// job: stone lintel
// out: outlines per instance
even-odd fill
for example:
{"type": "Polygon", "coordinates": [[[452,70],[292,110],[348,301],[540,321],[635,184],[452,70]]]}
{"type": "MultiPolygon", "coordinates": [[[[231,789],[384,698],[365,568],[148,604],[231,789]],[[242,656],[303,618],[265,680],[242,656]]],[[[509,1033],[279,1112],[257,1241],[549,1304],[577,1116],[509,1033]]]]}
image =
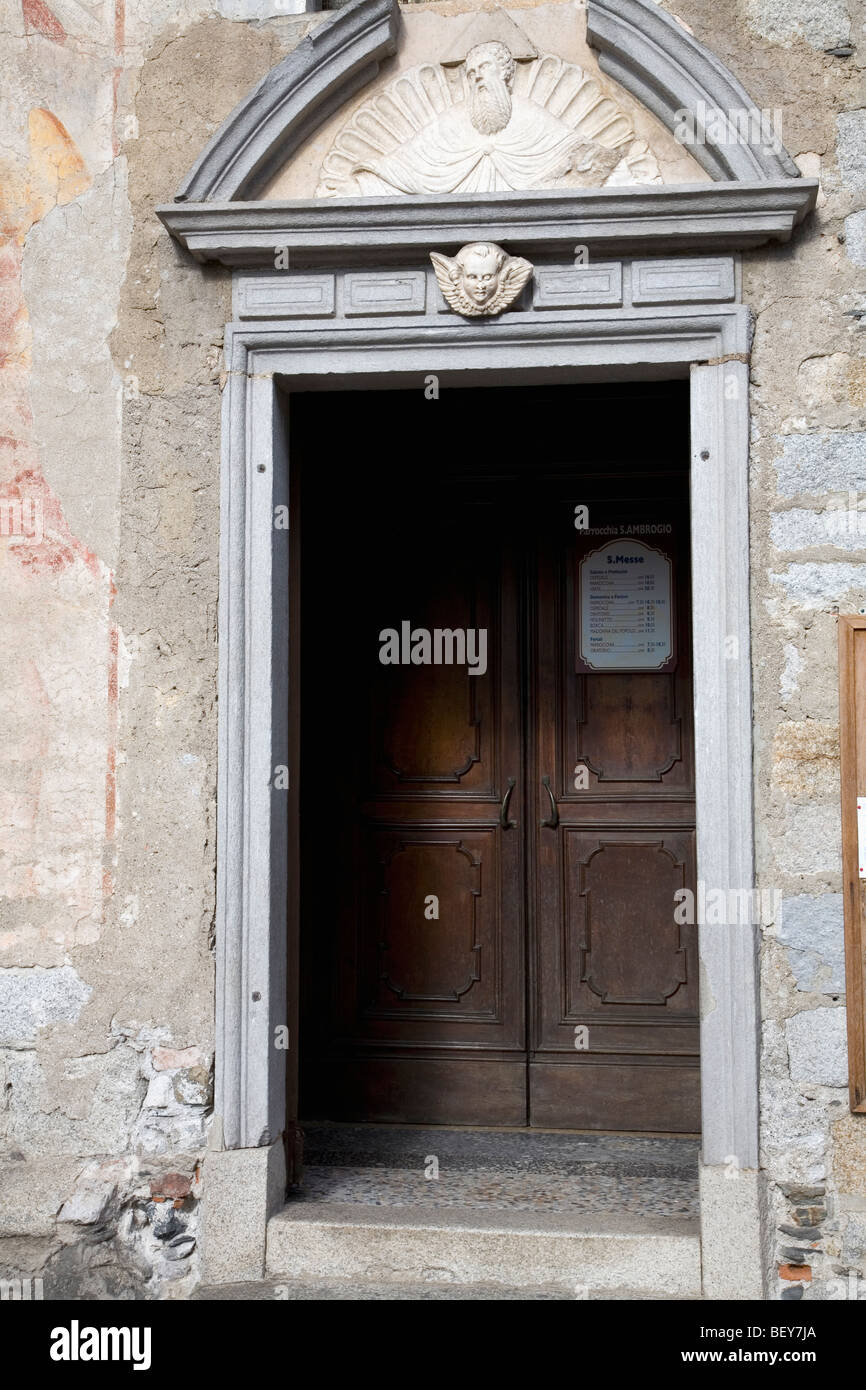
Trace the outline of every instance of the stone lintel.
{"type": "Polygon", "coordinates": [[[423,264],[431,247],[452,253],[469,240],[495,241],[526,254],[573,253],[576,246],[586,246],[590,253],[669,253],[680,248],[702,253],[746,249],[774,241],[785,242],[816,204],[818,180],[785,178],[777,180],[484,194],[253,202],[192,202],[161,205],[156,211],[169,231],[198,261],[217,261],[230,266],[273,265],[278,248],[303,257],[305,264],[379,265],[409,253],[423,264]]]}

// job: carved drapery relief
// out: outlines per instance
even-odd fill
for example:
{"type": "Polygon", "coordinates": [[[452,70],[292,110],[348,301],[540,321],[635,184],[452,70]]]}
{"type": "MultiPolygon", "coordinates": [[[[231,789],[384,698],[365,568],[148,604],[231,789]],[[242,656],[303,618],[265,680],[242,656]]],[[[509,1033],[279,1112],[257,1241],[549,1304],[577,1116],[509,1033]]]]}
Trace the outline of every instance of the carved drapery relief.
{"type": "Polygon", "coordinates": [[[533,266],[527,259],[511,256],[495,243],[472,243],[462,248],[454,258],[435,252],[430,253],[438,284],[446,301],[454,311],[468,317],[499,314],[512,304],[532,274],[533,266]]]}
{"type": "Polygon", "coordinates": [[[600,82],[577,66],[550,54],[539,55],[524,37],[522,43],[510,35],[508,45],[500,38],[477,43],[460,59],[420,65],[406,71],[361,105],[339,134],[324,159],[316,194],[321,197],[467,193],[662,182],[658,165],[646,142],[637,137],[627,113],[603,90],[600,82]]]}

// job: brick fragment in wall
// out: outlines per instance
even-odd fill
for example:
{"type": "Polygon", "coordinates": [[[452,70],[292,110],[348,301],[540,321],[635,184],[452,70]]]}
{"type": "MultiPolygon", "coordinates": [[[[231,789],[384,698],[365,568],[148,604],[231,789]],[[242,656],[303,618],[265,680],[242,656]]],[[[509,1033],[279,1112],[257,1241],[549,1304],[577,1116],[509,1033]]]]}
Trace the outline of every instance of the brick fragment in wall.
{"type": "Polygon", "coordinates": [[[805,1282],[811,1282],[812,1276],[812,1271],[810,1265],[792,1265],[784,1263],[779,1266],[779,1274],[782,1279],[787,1280],[805,1282]]]}
{"type": "Polygon", "coordinates": [[[165,1047],[157,1047],[153,1050],[152,1057],[154,1069],[158,1071],[175,1070],[186,1068],[200,1067],[206,1064],[207,1059],[197,1046],[192,1046],[182,1049],[173,1049],[165,1047]]]}
{"type": "Polygon", "coordinates": [[[799,1012],[786,1020],[785,1028],[790,1064],[791,1076],[794,1081],[841,1087],[848,1084],[847,1034],[845,1008],[822,1007],[799,1012]]]}
{"type": "Polygon", "coordinates": [[[160,1177],[152,1180],[150,1186],[151,1195],[155,1198],[160,1197],[174,1200],[186,1198],[190,1195],[192,1188],[192,1178],[179,1173],[168,1173],[160,1177]]]}
{"type": "Polygon", "coordinates": [[[838,996],[845,993],[845,978],[843,900],[841,894],[823,894],[819,896],[802,894],[784,899],[782,920],[777,930],[777,938],[787,949],[787,959],[799,991],[820,992],[838,996]]]}

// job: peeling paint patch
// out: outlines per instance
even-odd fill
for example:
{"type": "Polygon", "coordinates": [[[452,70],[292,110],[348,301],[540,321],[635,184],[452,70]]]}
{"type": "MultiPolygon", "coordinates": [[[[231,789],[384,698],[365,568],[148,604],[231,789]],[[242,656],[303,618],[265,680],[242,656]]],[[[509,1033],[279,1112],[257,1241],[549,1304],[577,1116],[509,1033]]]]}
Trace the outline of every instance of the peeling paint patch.
{"type": "Polygon", "coordinates": [[[0,796],[0,887],[7,898],[0,949],[9,965],[64,966],[69,946],[96,938],[105,891],[101,865],[106,814],[105,751],[94,760],[94,747],[105,744],[104,722],[109,680],[104,644],[112,591],[111,575],[96,553],[72,534],[59,499],[45,477],[34,438],[30,393],[31,329],[22,286],[22,251],[33,228],[56,208],[68,206],[88,191],[93,180],[77,147],[62,122],[44,106],[32,106],[27,117],[27,158],[2,160],[0,183],[0,497],[4,509],[0,554],[5,599],[0,620],[6,630],[7,669],[0,713],[7,733],[0,759],[4,771],[0,796]],[[12,527],[10,520],[27,519],[27,526],[12,527]]]}
{"type": "Polygon", "coordinates": [[[59,43],[64,43],[67,37],[66,32],[61,23],[42,0],[22,0],[22,12],[26,26],[59,43]]]}

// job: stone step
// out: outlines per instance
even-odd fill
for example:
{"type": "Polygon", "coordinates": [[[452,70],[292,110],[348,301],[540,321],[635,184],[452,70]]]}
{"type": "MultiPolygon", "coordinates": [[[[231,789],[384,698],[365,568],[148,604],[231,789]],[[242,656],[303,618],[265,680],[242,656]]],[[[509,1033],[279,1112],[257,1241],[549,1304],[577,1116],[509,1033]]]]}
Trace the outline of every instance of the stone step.
{"type": "Polygon", "coordinates": [[[421,1282],[379,1281],[358,1278],[329,1280],[293,1279],[289,1280],[269,1279],[246,1283],[202,1285],[192,1294],[192,1301],[571,1301],[578,1297],[593,1301],[636,1301],[659,1300],[689,1301],[698,1295],[675,1295],[659,1290],[638,1290],[623,1288],[588,1290],[579,1294],[561,1285],[508,1286],[501,1284],[461,1284],[431,1280],[421,1282]]]}
{"type": "Polygon", "coordinates": [[[506,1288],[559,1288],[562,1296],[589,1297],[624,1288],[635,1291],[636,1296],[699,1297],[701,1287],[700,1246],[697,1225],[693,1220],[595,1214],[587,1218],[560,1212],[535,1213],[469,1208],[374,1207],[368,1204],[319,1201],[290,1203],[269,1221],[267,1243],[267,1276],[320,1282],[363,1279],[383,1284],[497,1285],[506,1288]]]}

